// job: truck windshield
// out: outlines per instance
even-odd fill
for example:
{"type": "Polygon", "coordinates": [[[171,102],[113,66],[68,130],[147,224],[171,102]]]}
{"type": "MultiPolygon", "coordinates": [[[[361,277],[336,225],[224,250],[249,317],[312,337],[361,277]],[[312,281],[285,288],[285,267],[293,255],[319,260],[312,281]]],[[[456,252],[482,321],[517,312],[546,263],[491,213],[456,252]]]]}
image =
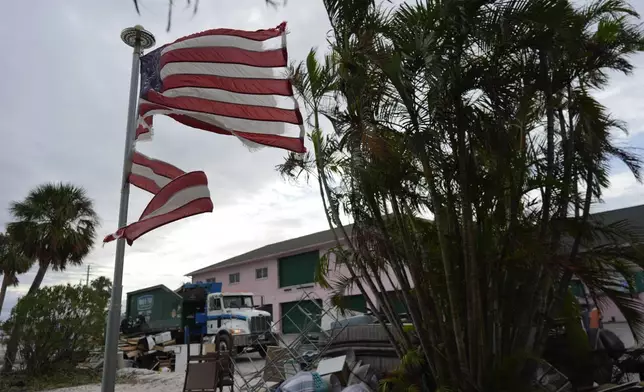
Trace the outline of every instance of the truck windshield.
{"type": "Polygon", "coordinates": [[[223,298],[224,304],[224,308],[253,308],[253,300],[251,296],[225,296],[223,298]]]}

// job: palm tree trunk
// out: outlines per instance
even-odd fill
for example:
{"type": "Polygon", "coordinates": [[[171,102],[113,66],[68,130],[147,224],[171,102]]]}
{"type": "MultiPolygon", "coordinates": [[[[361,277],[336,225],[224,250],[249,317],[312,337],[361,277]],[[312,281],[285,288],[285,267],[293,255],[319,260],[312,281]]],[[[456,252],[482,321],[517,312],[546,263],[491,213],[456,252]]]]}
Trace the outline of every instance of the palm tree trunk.
{"type": "Polygon", "coordinates": [[[14,324],[10,333],[10,337],[7,343],[4,359],[4,364],[2,369],[2,373],[9,373],[13,370],[13,366],[16,358],[19,340],[19,335],[21,328],[20,329],[21,324],[19,320],[15,320],[14,324]]]}
{"type": "Polygon", "coordinates": [[[541,241],[545,240],[550,228],[550,213],[554,179],[555,151],[554,132],[554,109],[552,85],[549,68],[549,61],[548,56],[543,50],[539,50],[539,55],[542,80],[544,87],[543,91],[545,95],[546,106],[547,130],[547,143],[546,158],[547,160],[545,189],[543,193],[542,212],[541,241]]]}
{"type": "Polygon", "coordinates": [[[2,308],[5,298],[8,286],[11,279],[11,275],[9,273],[5,273],[3,278],[1,287],[0,288],[0,315],[2,312],[2,308]]]}
{"type": "MultiPolygon", "coordinates": [[[[6,373],[10,372],[13,368],[13,364],[16,358],[19,340],[20,331],[21,324],[20,320],[16,320],[10,334],[10,338],[6,348],[4,361],[3,372],[6,373]]],[[[27,295],[33,295],[40,287],[50,264],[51,263],[48,262],[39,264],[39,268],[30,288],[27,295]]]]}
{"type": "Polygon", "coordinates": [[[40,287],[47,271],[50,263],[48,262],[44,264],[39,264],[39,267],[36,275],[28,292],[28,295],[31,295],[35,293],[40,287]]]}

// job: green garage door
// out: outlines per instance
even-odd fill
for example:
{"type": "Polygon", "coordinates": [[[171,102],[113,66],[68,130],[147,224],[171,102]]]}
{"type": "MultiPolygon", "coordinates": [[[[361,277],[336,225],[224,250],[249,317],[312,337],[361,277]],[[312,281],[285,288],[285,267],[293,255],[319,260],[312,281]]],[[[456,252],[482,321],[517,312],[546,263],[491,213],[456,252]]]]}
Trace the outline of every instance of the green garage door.
{"type": "Polygon", "coordinates": [[[299,334],[300,332],[305,330],[309,332],[320,332],[321,317],[322,309],[322,300],[316,300],[314,301],[300,301],[285,303],[281,303],[281,311],[282,333],[287,334],[299,334]]]}
{"type": "Polygon", "coordinates": [[[362,313],[366,313],[368,309],[367,302],[365,298],[361,293],[357,295],[345,296],[342,299],[342,305],[345,309],[354,311],[362,313]]]}

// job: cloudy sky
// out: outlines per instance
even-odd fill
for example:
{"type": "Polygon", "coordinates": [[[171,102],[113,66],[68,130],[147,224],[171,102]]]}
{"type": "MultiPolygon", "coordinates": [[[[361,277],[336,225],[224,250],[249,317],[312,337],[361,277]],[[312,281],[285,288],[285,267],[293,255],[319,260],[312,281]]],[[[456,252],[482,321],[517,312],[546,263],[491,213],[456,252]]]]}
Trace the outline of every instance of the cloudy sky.
{"type": "MultiPolygon", "coordinates": [[[[85,187],[92,198],[102,221],[100,237],[116,229],[131,58],[131,50],[120,41],[119,34],[123,28],[140,23],[154,33],[160,45],[185,35],[215,27],[227,27],[252,30],[277,26],[281,21],[288,21],[290,59],[303,59],[311,47],[325,48],[329,26],[320,0],[290,0],[286,8],[265,7],[263,0],[202,0],[196,17],[180,0],[175,8],[171,33],[165,33],[167,0],[141,0],[141,16],[137,16],[131,1],[34,0],[7,2],[0,14],[0,74],[4,75],[0,96],[0,227],[11,219],[6,208],[10,201],[23,199],[31,188],[49,181],[64,181],[85,187]]],[[[187,171],[201,169],[207,172],[215,208],[214,212],[175,223],[144,236],[126,251],[124,292],[161,283],[174,288],[186,280],[185,273],[266,244],[325,229],[326,225],[316,190],[307,186],[284,183],[273,167],[283,161],[284,151],[267,148],[251,153],[236,138],[216,135],[188,128],[159,116],[155,121],[155,141],[141,146],[142,153],[168,161],[187,171]]],[[[635,146],[644,146],[644,102],[644,70],[638,70],[630,78],[615,76],[610,88],[601,94],[602,101],[620,118],[629,122],[631,133],[623,142],[635,146]]],[[[606,194],[606,203],[596,207],[602,210],[639,204],[644,191],[620,166],[614,166],[611,189],[606,194]]],[[[86,260],[92,278],[101,275],[112,277],[115,246],[113,242],[104,247],[98,245],[86,260]]],[[[48,272],[43,284],[76,283],[85,278],[86,265],[60,273],[48,272]]],[[[21,285],[9,290],[0,318],[6,318],[10,309],[27,290],[36,270],[20,277],[21,285]]],[[[130,221],[135,220],[150,199],[149,193],[133,188],[130,202],[130,221]]],[[[644,55],[632,59],[638,67],[644,67],[644,55]]],[[[639,12],[644,12],[644,5],[636,1],[639,12]]]]}

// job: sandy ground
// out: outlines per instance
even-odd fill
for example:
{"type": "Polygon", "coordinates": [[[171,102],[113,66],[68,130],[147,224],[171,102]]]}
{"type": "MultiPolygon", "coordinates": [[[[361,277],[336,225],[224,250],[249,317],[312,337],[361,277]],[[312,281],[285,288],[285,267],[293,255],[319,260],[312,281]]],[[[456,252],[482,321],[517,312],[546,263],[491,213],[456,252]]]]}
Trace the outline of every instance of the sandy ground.
{"type": "MultiPolygon", "coordinates": [[[[136,383],[116,384],[115,392],[143,392],[147,391],[152,392],[178,392],[182,391],[184,380],[184,374],[172,373],[161,373],[150,371],[137,369],[136,376],[136,383]]],[[[92,385],[87,385],[70,388],[64,388],[47,391],[44,392],[100,392],[101,388],[100,384],[94,384],[92,385]]],[[[121,374],[126,374],[131,372],[118,372],[121,374]]]]}
{"type": "MultiPolygon", "coordinates": [[[[125,376],[133,376],[133,382],[121,383],[116,386],[115,392],[182,392],[185,378],[185,373],[163,373],[142,369],[121,369],[118,374],[125,376]]],[[[242,357],[237,363],[237,369],[240,374],[236,375],[236,389],[240,389],[244,384],[243,378],[249,380],[258,371],[262,369],[264,365],[264,361],[258,358],[252,357],[246,359],[242,357]]],[[[100,384],[93,384],[70,388],[66,388],[44,391],[45,392],[100,392],[101,389],[100,384]]]]}

